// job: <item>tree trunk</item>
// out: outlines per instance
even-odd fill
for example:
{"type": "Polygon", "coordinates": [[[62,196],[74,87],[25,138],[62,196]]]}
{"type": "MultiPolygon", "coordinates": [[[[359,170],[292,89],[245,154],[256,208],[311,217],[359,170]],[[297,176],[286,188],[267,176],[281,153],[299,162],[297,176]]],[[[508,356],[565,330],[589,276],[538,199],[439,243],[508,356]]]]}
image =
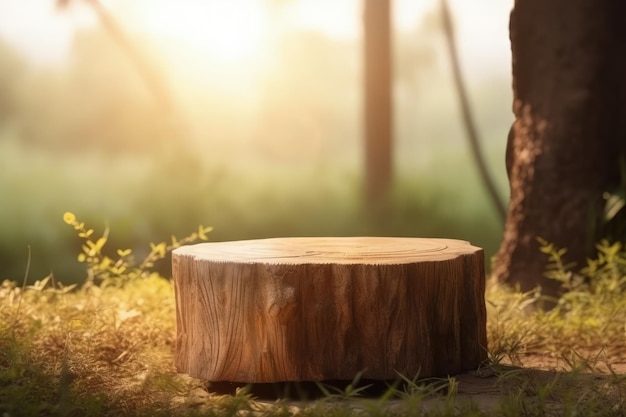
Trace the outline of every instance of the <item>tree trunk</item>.
{"type": "Polygon", "coordinates": [[[391,21],[390,0],[364,0],[364,29],[365,115],[365,190],[367,207],[378,209],[384,207],[387,199],[392,178],[392,65],[391,42],[391,21]]]}
{"type": "Polygon", "coordinates": [[[603,206],[603,194],[620,186],[619,156],[624,150],[625,137],[624,60],[626,40],[624,33],[626,10],[624,0],[517,0],[509,22],[513,61],[514,112],[516,119],[508,139],[507,158],[511,194],[503,241],[496,258],[494,274],[498,280],[519,284],[524,292],[540,285],[548,295],[558,294],[558,283],[543,278],[547,258],[539,252],[537,236],[569,250],[565,260],[577,262],[582,267],[598,236],[603,206]]]}
{"type": "Polygon", "coordinates": [[[173,254],[173,273],[175,282],[177,311],[177,336],[175,362],[178,370],[206,380],[251,383],[298,381],[352,380],[361,371],[363,378],[385,380],[398,378],[398,372],[409,378],[451,374],[477,368],[486,357],[486,316],[484,298],[484,251],[465,242],[446,239],[379,238],[278,238],[271,239],[200,244],[176,249],[173,254]]]}

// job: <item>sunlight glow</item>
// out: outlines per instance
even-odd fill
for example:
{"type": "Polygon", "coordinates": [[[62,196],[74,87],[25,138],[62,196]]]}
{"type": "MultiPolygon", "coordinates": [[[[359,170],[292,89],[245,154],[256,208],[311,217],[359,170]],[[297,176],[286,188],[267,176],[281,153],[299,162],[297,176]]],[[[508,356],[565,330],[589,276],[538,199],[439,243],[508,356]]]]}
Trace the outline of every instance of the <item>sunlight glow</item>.
{"type": "Polygon", "coordinates": [[[233,1],[214,0],[202,2],[187,2],[183,4],[175,2],[159,2],[144,17],[144,21],[139,23],[150,33],[167,36],[180,41],[192,48],[210,62],[216,62],[221,64],[238,63],[251,59],[260,53],[263,48],[267,33],[267,26],[266,15],[261,3],[256,0],[245,0],[233,1]]]}
{"type": "Polygon", "coordinates": [[[360,24],[361,20],[360,13],[359,1],[355,0],[298,0],[300,1],[286,2],[285,7],[288,18],[296,28],[320,31],[331,38],[340,39],[353,39],[359,36],[361,29],[360,24]]]}
{"type": "MultiPolygon", "coordinates": [[[[257,65],[260,57],[266,57],[273,35],[280,35],[291,30],[317,30],[332,38],[353,39],[360,37],[362,20],[362,0],[293,0],[271,3],[265,0],[211,0],[176,2],[169,0],[100,0],[128,33],[167,37],[188,48],[188,52],[197,56],[196,63],[234,67],[238,64],[257,65]]],[[[74,2],[63,14],[56,11],[52,1],[30,0],[0,0],[0,39],[16,47],[30,62],[61,64],[67,59],[76,30],[98,26],[98,19],[85,2],[74,2]]],[[[513,5],[513,0],[450,0],[455,17],[460,48],[464,55],[479,55],[480,59],[465,60],[469,66],[478,66],[481,72],[491,72],[490,68],[508,60],[501,57],[511,55],[508,40],[508,14],[513,5]]],[[[438,0],[393,0],[394,23],[398,31],[411,31],[423,18],[424,13],[437,8],[438,0]]]]}

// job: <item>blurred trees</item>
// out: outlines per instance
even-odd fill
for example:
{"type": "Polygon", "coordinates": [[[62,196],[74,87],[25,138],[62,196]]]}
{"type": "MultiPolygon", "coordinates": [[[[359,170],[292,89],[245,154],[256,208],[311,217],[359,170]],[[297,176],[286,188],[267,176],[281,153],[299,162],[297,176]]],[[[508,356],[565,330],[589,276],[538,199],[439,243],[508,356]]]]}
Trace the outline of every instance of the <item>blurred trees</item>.
{"type": "MultiPolygon", "coordinates": [[[[359,119],[362,84],[359,79],[363,66],[354,42],[331,39],[313,31],[292,32],[277,43],[268,69],[255,80],[241,79],[242,89],[249,84],[258,91],[245,91],[246,97],[224,97],[231,93],[217,78],[208,83],[197,82],[201,73],[212,72],[185,61],[184,48],[160,39],[136,38],[144,54],[171,84],[173,99],[190,127],[183,137],[169,138],[171,142],[198,145],[220,154],[219,149],[240,143],[243,152],[254,151],[270,157],[283,155],[284,160],[294,156],[295,150],[310,149],[306,156],[318,155],[320,159],[349,158],[351,162],[361,129],[359,119]],[[163,55],[163,48],[180,52],[179,56],[163,55]],[[255,97],[248,106],[248,97],[255,97]]],[[[6,106],[19,107],[13,120],[21,126],[20,142],[58,151],[102,151],[108,153],[151,153],[157,143],[178,132],[171,130],[171,120],[165,120],[154,100],[154,96],[128,56],[102,26],[77,32],[67,68],[53,69],[36,69],[25,73],[8,65],[0,67],[2,81],[13,90],[20,89],[19,97],[1,94],[6,106]],[[20,77],[9,75],[6,71],[21,73],[20,77]]],[[[415,32],[398,36],[399,51],[387,58],[390,68],[392,59],[397,62],[396,82],[413,94],[424,68],[434,63],[432,49],[419,26],[415,32]]],[[[390,181],[390,151],[372,152],[388,174],[370,174],[374,181],[390,181]]],[[[378,66],[382,65],[377,53],[370,58],[378,66]]],[[[383,106],[384,102],[374,98],[372,106],[383,106]]],[[[373,120],[385,113],[374,113],[373,120]]],[[[252,77],[242,70],[242,77],[252,77]]],[[[382,147],[392,149],[388,138],[388,144],[382,147]]],[[[386,88],[376,82],[377,88],[386,88]]]]}
{"type": "MultiPolygon", "coordinates": [[[[225,240],[277,235],[346,234],[441,235],[468,239],[493,251],[499,233],[489,208],[474,194],[474,178],[463,170],[473,171],[466,160],[459,124],[448,122],[455,102],[448,73],[441,70],[440,33],[430,17],[411,32],[395,33],[396,139],[394,149],[399,174],[388,224],[374,226],[361,216],[362,202],[356,192],[362,183],[363,65],[361,39],[337,39],[311,29],[291,28],[270,46],[269,59],[221,67],[175,40],[132,32],[143,54],[163,73],[188,131],[171,127],[170,121],[162,118],[152,94],[127,56],[101,27],[84,28],[75,34],[68,61],[64,67],[31,66],[21,62],[10,48],[0,48],[0,90],[12,92],[0,96],[10,113],[0,112],[0,156],[3,174],[0,178],[0,195],[9,196],[0,209],[2,257],[13,269],[3,269],[9,278],[21,275],[24,263],[15,261],[27,245],[33,245],[33,277],[39,278],[53,267],[61,280],[75,277],[61,272],[75,261],[74,247],[57,243],[70,241],[59,218],[65,210],[76,211],[96,225],[109,220],[115,245],[142,249],[149,241],[187,232],[199,223],[216,225],[215,238],[225,240]],[[158,151],[159,141],[191,149],[202,169],[172,152],[158,151]],[[8,135],[2,131],[7,125],[16,126],[8,135]]],[[[497,85],[477,85],[483,113],[492,132],[500,132],[507,115],[501,105],[509,81],[503,76],[497,85]]],[[[490,146],[497,148],[499,135],[491,135],[490,146]]]]}
{"type": "Polygon", "coordinates": [[[11,49],[0,39],[0,123],[4,124],[8,122],[12,117],[16,116],[18,108],[19,91],[18,86],[20,85],[19,80],[23,75],[25,69],[25,65],[18,57],[15,52],[11,49]]]}
{"type": "Polygon", "coordinates": [[[107,153],[126,153],[149,152],[162,129],[158,112],[149,94],[137,79],[137,75],[129,69],[129,65],[101,31],[95,30],[79,34],[75,41],[70,64],[67,70],[33,70],[22,76],[16,83],[16,77],[0,78],[1,82],[7,80],[19,90],[19,97],[14,97],[11,105],[20,107],[13,116],[14,123],[20,127],[20,142],[45,149],[68,152],[100,151],[107,153]]]}
{"type": "Polygon", "coordinates": [[[392,152],[393,136],[392,80],[393,76],[392,67],[392,29],[390,0],[364,0],[364,94],[365,174],[365,187],[366,205],[375,212],[386,204],[392,180],[393,168],[392,152]]]}
{"type": "MultiPolygon", "coordinates": [[[[145,84],[163,113],[162,118],[170,111],[173,104],[165,81],[154,64],[142,54],[135,41],[123,30],[114,16],[109,13],[99,0],[84,0],[98,18],[101,28],[120,49],[124,53],[127,60],[133,65],[135,70],[145,84]]],[[[59,10],[64,10],[71,6],[72,0],[57,0],[56,5],[59,10]]]]}
{"type": "Polygon", "coordinates": [[[506,211],[497,188],[494,178],[489,169],[483,154],[483,144],[479,136],[471,105],[469,100],[468,91],[462,72],[457,48],[454,27],[452,20],[452,14],[448,5],[447,0],[440,0],[443,25],[446,36],[450,60],[452,69],[455,88],[460,104],[463,121],[470,149],[484,185],[493,204],[501,219],[504,221],[506,215],[506,211]]]}

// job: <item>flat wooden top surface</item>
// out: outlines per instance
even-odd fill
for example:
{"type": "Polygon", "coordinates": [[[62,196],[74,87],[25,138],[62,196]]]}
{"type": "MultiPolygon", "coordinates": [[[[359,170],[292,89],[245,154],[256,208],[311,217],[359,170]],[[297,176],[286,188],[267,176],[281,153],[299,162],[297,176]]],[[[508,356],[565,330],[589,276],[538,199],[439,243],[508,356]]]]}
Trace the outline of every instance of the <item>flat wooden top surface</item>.
{"type": "Polygon", "coordinates": [[[440,261],[474,253],[483,249],[470,245],[467,241],[448,239],[377,237],[298,237],[294,238],[277,238],[221,242],[212,242],[180,247],[173,252],[175,256],[189,256],[199,260],[215,262],[285,264],[398,264],[428,261],[440,261]]]}

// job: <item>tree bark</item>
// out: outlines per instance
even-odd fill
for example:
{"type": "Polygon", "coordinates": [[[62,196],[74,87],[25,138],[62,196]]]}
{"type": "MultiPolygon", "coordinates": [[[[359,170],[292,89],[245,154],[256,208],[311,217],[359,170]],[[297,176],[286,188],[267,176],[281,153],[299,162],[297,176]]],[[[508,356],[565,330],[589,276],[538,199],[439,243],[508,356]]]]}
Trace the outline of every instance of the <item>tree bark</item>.
{"type": "Polygon", "coordinates": [[[175,282],[177,317],[176,367],[180,371],[205,380],[250,383],[299,381],[351,380],[361,371],[363,378],[385,380],[396,379],[399,372],[409,378],[451,374],[477,368],[486,357],[487,349],[483,250],[465,242],[446,239],[381,238],[278,238],[272,239],[202,244],[177,248],[173,254],[173,273],[175,282]]]}
{"type": "Polygon", "coordinates": [[[539,252],[537,236],[568,250],[566,260],[583,265],[599,235],[604,193],[620,186],[619,159],[624,150],[626,109],[625,105],[624,60],[626,40],[624,34],[626,7],[623,0],[517,0],[509,20],[513,62],[514,113],[516,118],[508,139],[507,158],[511,194],[503,240],[496,258],[494,276],[501,281],[520,284],[521,290],[527,291],[539,286],[549,295],[558,295],[558,283],[543,278],[547,258],[539,252]]]}

